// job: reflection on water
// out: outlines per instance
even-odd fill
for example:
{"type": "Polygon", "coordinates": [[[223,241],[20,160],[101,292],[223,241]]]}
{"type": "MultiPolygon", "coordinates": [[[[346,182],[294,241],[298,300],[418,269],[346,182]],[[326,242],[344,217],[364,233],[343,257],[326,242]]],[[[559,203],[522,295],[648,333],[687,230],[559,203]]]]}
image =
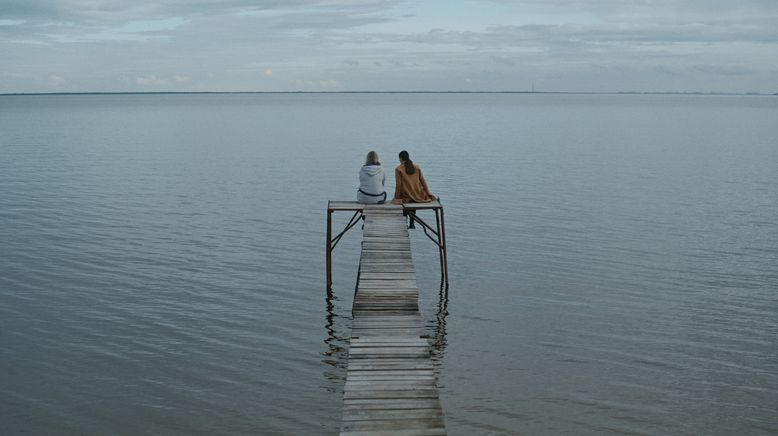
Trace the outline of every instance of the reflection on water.
{"type": "Polygon", "coordinates": [[[446,319],[448,315],[448,304],[449,300],[448,295],[449,290],[448,285],[444,283],[441,278],[441,284],[438,295],[439,296],[435,318],[427,324],[432,329],[431,342],[433,363],[437,367],[443,364],[444,356],[447,343],[446,338],[446,319]]]}
{"type": "Polygon", "coordinates": [[[323,374],[328,383],[328,391],[336,393],[342,393],[343,387],[346,377],[346,372],[348,357],[348,344],[350,336],[350,331],[348,325],[352,319],[336,314],[336,307],[334,303],[335,296],[333,290],[327,286],[325,302],[326,314],[325,330],[326,334],[325,344],[327,344],[327,349],[322,354],[322,362],[330,367],[325,370],[323,374]],[[345,322],[336,323],[336,321],[341,319],[345,322]]]}

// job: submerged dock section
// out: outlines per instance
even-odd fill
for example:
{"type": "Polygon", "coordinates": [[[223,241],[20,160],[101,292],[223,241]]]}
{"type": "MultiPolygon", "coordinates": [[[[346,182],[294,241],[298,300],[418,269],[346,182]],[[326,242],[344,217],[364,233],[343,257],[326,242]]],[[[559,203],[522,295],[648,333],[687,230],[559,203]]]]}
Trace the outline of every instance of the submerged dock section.
{"type": "MultiPolygon", "coordinates": [[[[399,205],[361,205],[348,203],[356,212],[336,241],[360,220],[358,215],[364,215],[363,238],[357,286],[353,306],[353,327],[350,342],[340,435],[445,435],[446,431],[430,354],[430,342],[423,337],[423,327],[418,308],[418,291],[405,215],[413,222],[424,223],[415,214],[415,210],[399,205]]],[[[445,236],[441,229],[442,207],[436,202],[421,206],[436,210],[437,232],[425,224],[425,234],[429,228],[437,238],[441,252],[441,280],[445,282],[445,236]]],[[[331,283],[331,216],[334,201],[328,209],[328,290],[331,283]]],[[[334,207],[346,207],[347,203],[338,203],[334,207]]]]}

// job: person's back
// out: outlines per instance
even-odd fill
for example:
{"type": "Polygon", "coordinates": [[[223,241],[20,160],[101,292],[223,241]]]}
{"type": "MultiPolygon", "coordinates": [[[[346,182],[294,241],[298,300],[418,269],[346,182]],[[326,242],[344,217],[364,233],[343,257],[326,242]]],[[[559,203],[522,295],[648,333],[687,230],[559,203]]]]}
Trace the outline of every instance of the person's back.
{"type": "Polygon", "coordinates": [[[399,154],[401,163],[395,169],[395,174],[396,186],[393,203],[398,204],[412,202],[429,202],[437,199],[430,191],[420,167],[412,162],[407,151],[403,151],[399,154]]]}
{"type": "Polygon", "coordinates": [[[365,165],[361,167],[359,175],[360,184],[357,193],[357,202],[365,204],[380,204],[385,202],[387,195],[384,189],[386,175],[375,151],[370,151],[367,156],[365,165]]]}

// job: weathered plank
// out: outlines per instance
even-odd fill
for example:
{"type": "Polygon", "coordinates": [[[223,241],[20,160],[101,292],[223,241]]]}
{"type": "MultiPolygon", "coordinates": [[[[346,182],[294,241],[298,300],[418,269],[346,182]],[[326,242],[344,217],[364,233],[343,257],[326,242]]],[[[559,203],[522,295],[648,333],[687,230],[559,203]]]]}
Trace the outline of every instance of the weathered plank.
{"type": "Polygon", "coordinates": [[[380,213],[387,210],[411,210],[438,209],[443,208],[436,199],[435,201],[423,203],[405,203],[401,205],[397,205],[389,203],[382,205],[367,205],[359,203],[355,201],[329,201],[328,206],[329,210],[349,210],[354,211],[361,210],[366,210],[380,213]]]}
{"type": "MultiPolygon", "coordinates": [[[[353,329],[356,330],[380,330],[403,329],[414,329],[423,330],[415,323],[399,323],[387,324],[373,323],[371,324],[354,324],[353,329]]],[[[372,336],[381,336],[376,334],[375,334],[372,336]]],[[[397,335],[387,335],[395,337],[397,335]]],[[[365,316],[370,316],[366,314],[365,316]]]]}
{"type": "Polygon", "coordinates": [[[353,399],[344,401],[344,411],[354,412],[361,409],[366,410],[374,409],[375,410],[395,410],[418,409],[432,409],[441,407],[438,399],[353,399]]]}
{"type": "Polygon", "coordinates": [[[438,428],[436,429],[423,429],[401,430],[395,430],[391,431],[379,430],[349,431],[341,432],[341,436],[437,436],[446,435],[446,431],[442,428],[438,428]]]}
{"type": "Polygon", "coordinates": [[[424,370],[398,370],[394,371],[352,371],[349,378],[350,382],[370,382],[374,383],[387,382],[409,382],[413,381],[428,382],[435,383],[435,378],[434,374],[424,370]]]}
{"type": "Polygon", "coordinates": [[[396,419],[359,421],[344,421],[342,428],[345,431],[384,430],[413,430],[439,428],[443,426],[443,422],[442,417],[436,416],[436,417],[424,418],[396,419]]]}
{"type": "MultiPolygon", "coordinates": [[[[358,330],[381,329],[385,330],[390,329],[409,329],[418,328],[418,323],[368,323],[364,323],[362,324],[354,324],[353,328],[358,330]]],[[[395,335],[387,335],[390,336],[397,336],[395,335]]],[[[365,316],[370,316],[368,315],[362,315],[365,316]]]]}
{"type": "Polygon", "coordinates": [[[420,418],[425,419],[430,419],[442,417],[442,411],[438,408],[417,408],[412,410],[394,409],[385,409],[381,410],[369,409],[344,410],[343,417],[343,421],[360,421],[375,420],[398,419],[420,418]]]}
{"type": "Polygon", "coordinates": [[[414,272],[383,272],[365,271],[360,272],[360,280],[411,280],[415,282],[416,276],[414,272]]]}

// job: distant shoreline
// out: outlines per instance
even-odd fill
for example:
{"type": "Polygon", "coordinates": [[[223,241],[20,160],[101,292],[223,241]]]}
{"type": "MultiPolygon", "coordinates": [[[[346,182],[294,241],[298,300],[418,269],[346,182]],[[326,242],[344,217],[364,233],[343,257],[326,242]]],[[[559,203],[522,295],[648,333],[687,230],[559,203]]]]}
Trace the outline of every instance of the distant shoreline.
{"type": "Polygon", "coordinates": [[[778,92],[774,93],[749,92],[745,93],[727,92],[651,92],[629,91],[604,92],[568,91],[149,91],[143,92],[118,91],[114,92],[32,92],[0,93],[0,96],[42,96],[65,95],[178,95],[245,94],[547,94],[578,95],[679,95],[686,96],[690,95],[699,96],[778,96],[778,92]]]}

